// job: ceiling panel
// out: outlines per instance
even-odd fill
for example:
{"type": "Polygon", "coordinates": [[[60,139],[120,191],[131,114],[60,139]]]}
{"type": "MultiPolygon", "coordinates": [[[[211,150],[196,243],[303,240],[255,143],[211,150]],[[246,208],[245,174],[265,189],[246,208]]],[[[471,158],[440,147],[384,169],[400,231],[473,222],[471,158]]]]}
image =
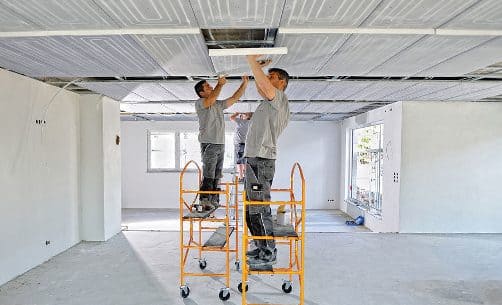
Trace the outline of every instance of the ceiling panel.
{"type": "Polygon", "coordinates": [[[352,35],[347,41],[326,64],[320,72],[324,75],[350,75],[361,76],[365,75],[370,71],[393,56],[404,50],[421,38],[421,35],[352,35]]]}
{"type": "Polygon", "coordinates": [[[328,85],[328,82],[324,81],[290,80],[287,88],[285,92],[289,99],[294,100],[311,100],[318,96],[328,85]]]}
{"type": "Polygon", "coordinates": [[[445,82],[410,82],[410,86],[398,91],[384,97],[384,100],[397,101],[403,101],[418,100],[422,96],[430,94],[450,88],[457,85],[457,83],[445,82]]]}
{"type": "Polygon", "coordinates": [[[198,22],[200,28],[278,28],[285,0],[235,0],[231,1],[225,0],[190,0],[190,2],[198,22]]]}
{"type": "Polygon", "coordinates": [[[39,29],[41,28],[17,14],[13,12],[7,7],[0,3],[0,31],[23,31],[39,29]]]}
{"type": "Polygon", "coordinates": [[[364,1],[356,0],[311,0],[307,1],[301,0],[287,0],[280,26],[285,27],[356,27],[360,25],[377,6],[381,0],[368,0],[364,1]]]}
{"type": "Polygon", "coordinates": [[[131,88],[124,86],[119,82],[78,82],[77,85],[90,90],[107,96],[115,100],[119,101],[123,101],[126,96],[129,101],[141,102],[148,101],[140,96],[134,95],[136,94],[131,94],[131,88]]]}
{"type": "Polygon", "coordinates": [[[280,67],[286,69],[291,76],[312,76],[330,74],[321,70],[336,50],[345,42],[349,35],[338,34],[333,34],[329,35],[325,34],[279,34],[277,38],[276,47],[288,47],[288,54],[279,58],[277,61],[272,63],[272,66],[280,67]]]}
{"type": "Polygon", "coordinates": [[[465,100],[469,98],[469,97],[479,99],[496,95],[502,93],[500,90],[500,83],[494,82],[480,82],[467,81],[463,82],[456,83],[456,85],[443,90],[420,96],[417,100],[465,100]]]}
{"type": "Polygon", "coordinates": [[[291,115],[290,120],[295,121],[309,121],[314,119],[317,117],[319,117],[319,114],[311,114],[299,113],[295,113],[291,115]]]}
{"type": "MultiPolygon", "coordinates": [[[[239,76],[245,73],[249,75],[252,74],[248,64],[245,56],[219,56],[215,57],[210,57],[213,64],[216,74],[224,74],[232,76],[239,76]]],[[[267,58],[272,59],[272,63],[270,67],[276,66],[275,61],[276,63],[281,55],[268,55],[267,58]]]]}
{"type": "Polygon", "coordinates": [[[424,71],[420,72],[419,75],[450,76],[458,76],[470,73],[474,71],[488,66],[498,62],[502,61],[502,37],[498,37],[490,40],[474,48],[460,54],[424,71]]]}
{"type": "MultiPolygon", "coordinates": [[[[2,4],[18,14],[28,21],[29,21],[43,29],[50,30],[66,30],[73,29],[77,30],[86,29],[93,29],[116,28],[117,26],[113,20],[99,7],[91,0],[46,0],[42,1],[38,0],[3,0],[2,4]]],[[[17,28],[17,30],[29,30],[33,27],[30,26],[25,28],[17,28]]]]}
{"type": "Polygon", "coordinates": [[[440,0],[415,0],[411,1],[407,0],[384,0],[372,14],[365,21],[362,26],[366,27],[389,28],[434,28],[438,27],[465,10],[478,0],[440,0]]]}
{"type": "Polygon", "coordinates": [[[347,115],[345,114],[324,114],[319,116],[318,116],[313,120],[320,121],[336,121],[341,120],[347,117],[347,115]]]}
{"type": "Polygon", "coordinates": [[[482,0],[484,1],[479,1],[473,6],[440,28],[469,29],[502,29],[502,1],[498,0],[482,0]]]}
{"type": "Polygon", "coordinates": [[[129,99],[131,98],[135,99],[135,96],[139,96],[143,98],[148,101],[175,101],[179,99],[173,95],[161,85],[157,83],[143,83],[125,82],[121,85],[126,88],[131,92],[133,96],[127,95],[123,100],[124,102],[133,101],[129,99]]]}
{"type": "Polygon", "coordinates": [[[172,0],[168,1],[162,0],[94,0],[97,4],[105,10],[107,14],[111,16],[120,27],[196,27],[197,23],[189,2],[186,0],[172,0]]]}
{"type": "Polygon", "coordinates": [[[373,76],[437,76],[429,73],[421,73],[421,72],[461,54],[489,40],[491,37],[477,36],[466,37],[456,36],[427,36],[416,43],[411,47],[401,52],[384,63],[368,72],[366,75],[373,76]]]}
{"type": "Polygon", "coordinates": [[[52,37],[38,37],[4,38],[0,39],[0,66],[19,72],[17,64],[27,66],[28,70],[25,74],[35,77],[44,77],[48,76],[59,77],[94,77],[135,76],[161,76],[166,74],[143,50],[130,36],[54,36],[52,37]],[[3,58],[12,52],[16,54],[16,62],[13,66],[3,58]]]}
{"type": "Polygon", "coordinates": [[[208,51],[203,40],[202,35],[188,34],[190,35],[134,35],[136,39],[150,55],[150,56],[156,60],[169,75],[177,75],[181,76],[190,75],[213,75],[215,73],[208,55],[208,51]]]}
{"type": "Polygon", "coordinates": [[[193,103],[152,103],[134,104],[130,104],[124,103],[120,105],[121,111],[136,113],[191,113],[195,112],[195,107],[193,103]]]}
{"type": "Polygon", "coordinates": [[[416,85],[417,84],[413,82],[401,81],[375,81],[370,85],[366,87],[362,90],[350,96],[350,99],[357,100],[374,100],[383,101],[388,100],[393,101],[387,97],[399,91],[404,90],[409,87],[416,85]]]}
{"type": "Polygon", "coordinates": [[[254,112],[258,106],[260,104],[256,102],[239,102],[237,103],[236,103],[227,109],[224,111],[228,113],[241,112],[254,112]]]}
{"type": "Polygon", "coordinates": [[[373,83],[369,81],[333,81],[331,82],[327,82],[328,86],[317,95],[312,98],[319,100],[348,100],[352,96],[369,86],[373,83]]]}

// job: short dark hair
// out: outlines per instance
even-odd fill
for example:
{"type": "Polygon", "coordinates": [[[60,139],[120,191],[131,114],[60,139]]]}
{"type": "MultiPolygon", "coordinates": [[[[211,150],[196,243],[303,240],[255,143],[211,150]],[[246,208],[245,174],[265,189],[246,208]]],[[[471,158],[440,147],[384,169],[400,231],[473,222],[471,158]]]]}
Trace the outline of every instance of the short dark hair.
{"type": "Polygon", "coordinates": [[[205,82],[206,84],[206,80],[202,80],[198,82],[197,82],[195,86],[194,85],[194,89],[197,95],[201,98],[200,92],[204,91],[203,90],[203,86],[205,82]]]}
{"type": "Polygon", "coordinates": [[[284,89],[286,89],[289,81],[289,75],[285,70],[278,68],[270,68],[268,71],[269,75],[272,72],[274,72],[278,74],[279,75],[279,79],[284,80],[285,80],[286,85],[285,85],[284,89]]]}

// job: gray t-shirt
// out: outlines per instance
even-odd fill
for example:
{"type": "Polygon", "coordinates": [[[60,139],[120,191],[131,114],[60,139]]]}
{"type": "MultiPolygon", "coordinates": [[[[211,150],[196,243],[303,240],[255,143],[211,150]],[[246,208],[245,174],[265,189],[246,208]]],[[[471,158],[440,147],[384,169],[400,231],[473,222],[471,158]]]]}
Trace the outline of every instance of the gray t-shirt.
{"type": "Polygon", "coordinates": [[[224,115],[223,110],[227,108],[226,101],[216,101],[213,105],[208,108],[204,108],[203,103],[204,98],[200,98],[195,104],[196,111],[198,116],[199,124],[199,134],[198,139],[200,143],[225,144],[225,128],[224,115]]]}
{"type": "Polygon", "coordinates": [[[279,136],[288,124],[290,116],[289,106],[289,102],[284,92],[276,89],[275,98],[271,101],[262,101],[255,111],[252,117],[250,126],[247,134],[245,150],[245,157],[257,157],[269,159],[276,159],[277,151],[277,140],[279,136]]]}
{"type": "Polygon", "coordinates": [[[245,143],[246,137],[248,130],[250,120],[245,119],[241,119],[241,118],[237,116],[234,120],[237,126],[235,135],[234,140],[234,144],[236,144],[245,143]]]}

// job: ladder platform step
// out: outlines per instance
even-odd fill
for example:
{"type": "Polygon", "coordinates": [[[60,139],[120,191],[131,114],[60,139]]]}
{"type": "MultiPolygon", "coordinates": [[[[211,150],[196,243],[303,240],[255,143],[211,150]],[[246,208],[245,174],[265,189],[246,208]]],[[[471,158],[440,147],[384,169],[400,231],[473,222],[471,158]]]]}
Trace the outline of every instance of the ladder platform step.
{"type": "Polygon", "coordinates": [[[212,210],[204,211],[200,212],[194,211],[188,213],[183,216],[183,219],[198,218],[206,218],[210,216],[215,210],[216,209],[210,209],[212,210]]]}
{"type": "Polygon", "coordinates": [[[273,223],[273,228],[274,236],[281,237],[298,237],[298,236],[292,225],[281,225],[276,222],[273,223]]]}
{"type": "MultiPolygon", "coordinates": [[[[205,241],[204,247],[221,247],[225,246],[226,242],[226,226],[222,226],[217,228],[206,242],[205,241]]],[[[229,236],[227,237],[230,237],[234,230],[234,227],[230,227],[228,228],[229,236]]]]}

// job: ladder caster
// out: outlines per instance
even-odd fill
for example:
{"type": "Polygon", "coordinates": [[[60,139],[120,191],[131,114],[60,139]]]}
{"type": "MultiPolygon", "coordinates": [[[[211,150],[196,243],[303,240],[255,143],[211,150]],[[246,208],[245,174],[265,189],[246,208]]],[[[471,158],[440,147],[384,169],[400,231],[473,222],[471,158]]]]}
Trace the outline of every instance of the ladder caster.
{"type": "Polygon", "coordinates": [[[292,286],[290,281],[284,281],[284,283],[282,285],[282,290],[286,293],[290,293],[292,290],[292,286]]]}
{"type": "Polygon", "coordinates": [[[238,272],[240,269],[240,261],[236,261],[235,263],[235,267],[238,272]]]}
{"type": "Polygon", "coordinates": [[[221,290],[220,288],[219,296],[220,300],[225,301],[227,301],[230,297],[230,289],[228,288],[222,288],[221,290]]]}
{"type": "MultiPolygon", "coordinates": [[[[243,290],[243,286],[241,282],[240,284],[239,282],[238,287],[239,292],[243,293],[242,292],[243,290]]],[[[247,292],[249,288],[247,284],[245,286],[245,291],[247,292]]]]}
{"type": "Polygon", "coordinates": [[[190,292],[190,290],[188,286],[186,285],[180,287],[180,294],[182,298],[187,298],[189,296],[190,292]]]}
{"type": "Polygon", "coordinates": [[[205,269],[207,267],[207,263],[206,260],[199,260],[199,266],[201,270],[205,269]]]}

